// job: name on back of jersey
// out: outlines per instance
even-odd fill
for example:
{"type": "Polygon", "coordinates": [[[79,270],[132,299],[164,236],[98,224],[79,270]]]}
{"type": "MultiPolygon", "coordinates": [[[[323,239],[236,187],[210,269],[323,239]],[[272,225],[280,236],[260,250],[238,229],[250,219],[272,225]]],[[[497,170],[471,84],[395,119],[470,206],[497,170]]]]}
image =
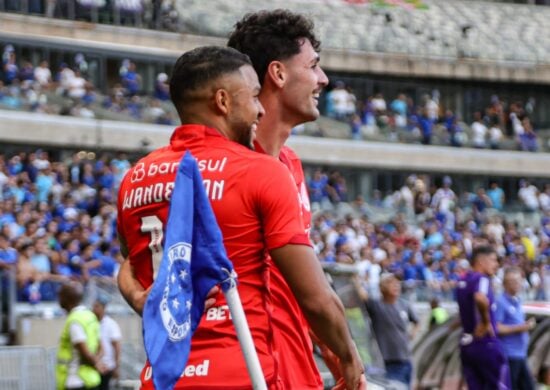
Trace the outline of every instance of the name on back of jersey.
{"type": "MultiPolygon", "coordinates": [[[[173,179],[177,171],[179,165],[179,161],[175,162],[151,163],[140,162],[129,171],[131,187],[124,191],[123,200],[123,210],[140,207],[155,203],[169,202],[174,185],[173,179]],[[165,175],[169,175],[173,180],[166,180],[165,175]]],[[[222,199],[224,190],[225,180],[203,179],[204,188],[208,198],[213,201],[217,201],[222,199]]],[[[200,172],[215,172],[222,173],[227,163],[227,156],[220,159],[197,160],[198,167],[200,172]]]]}

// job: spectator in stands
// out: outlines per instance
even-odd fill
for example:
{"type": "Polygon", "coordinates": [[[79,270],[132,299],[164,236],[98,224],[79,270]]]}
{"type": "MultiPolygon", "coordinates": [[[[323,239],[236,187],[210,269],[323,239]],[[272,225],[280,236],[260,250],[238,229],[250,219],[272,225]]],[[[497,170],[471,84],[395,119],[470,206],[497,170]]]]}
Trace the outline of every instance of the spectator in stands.
{"type": "Polygon", "coordinates": [[[136,95],[140,91],[141,87],[141,76],[137,72],[135,62],[129,61],[127,69],[122,72],[121,77],[121,84],[125,89],[126,95],[131,96],[136,95]]]}
{"type": "Polygon", "coordinates": [[[520,141],[520,137],[524,134],[524,130],[521,119],[523,118],[524,114],[522,109],[519,103],[511,103],[509,109],[510,111],[509,118],[512,128],[513,134],[519,145],[520,141]]]}
{"type": "Polygon", "coordinates": [[[505,196],[504,192],[499,186],[497,182],[493,181],[490,185],[490,189],[487,191],[487,195],[490,199],[491,203],[491,207],[499,211],[502,211],[505,203],[505,196]]]}
{"type": "Polygon", "coordinates": [[[525,151],[536,152],[538,148],[537,136],[534,130],[530,120],[527,116],[522,121],[523,132],[520,136],[520,150],[525,151]]]}
{"type": "Polygon", "coordinates": [[[37,264],[37,259],[44,255],[44,242],[38,243],[38,252],[34,245],[29,241],[22,244],[19,250],[20,254],[16,264],[16,275],[18,300],[34,303],[38,303],[42,300],[50,300],[55,299],[55,292],[57,283],[67,280],[62,276],[51,273],[51,268],[48,257],[46,257],[47,265],[37,264]]]}
{"type": "Polygon", "coordinates": [[[484,123],[482,119],[481,112],[477,111],[474,114],[474,121],[471,125],[472,133],[472,143],[475,148],[486,148],[487,146],[486,139],[488,130],[484,123]]]}
{"type": "Polygon", "coordinates": [[[529,283],[533,290],[534,290],[533,299],[539,301],[546,301],[546,289],[548,285],[548,280],[547,275],[548,271],[544,265],[545,264],[537,264],[529,275],[529,283]]]}
{"type": "Polygon", "coordinates": [[[5,85],[9,86],[18,82],[19,68],[16,61],[16,55],[14,51],[9,51],[7,54],[7,59],[2,63],[3,69],[4,77],[3,81],[5,85]]]}
{"type": "Polygon", "coordinates": [[[472,200],[472,206],[473,216],[475,220],[479,223],[483,220],[485,210],[492,207],[491,199],[486,193],[484,188],[480,187],[477,190],[472,200]]]}
{"type": "Polygon", "coordinates": [[[387,105],[383,95],[380,91],[374,95],[371,101],[372,107],[373,112],[376,119],[376,124],[382,129],[386,127],[388,123],[387,110],[387,105]]]}
{"type": "Polygon", "coordinates": [[[511,379],[513,389],[531,390],[535,389],[533,378],[527,363],[527,350],[529,342],[529,336],[528,332],[534,328],[536,324],[534,317],[526,321],[525,316],[520,299],[518,295],[521,289],[523,276],[518,268],[513,267],[505,269],[504,276],[504,292],[496,299],[496,310],[495,317],[497,324],[497,332],[507,358],[510,369],[511,379]]]}
{"type": "Polygon", "coordinates": [[[333,171],[329,176],[327,188],[328,195],[331,202],[336,203],[343,202],[347,202],[347,190],[346,186],[345,179],[339,171],[333,171]]]}
{"type": "Polygon", "coordinates": [[[44,167],[38,173],[35,181],[36,191],[36,200],[39,202],[47,202],[49,198],[56,179],[54,174],[49,166],[44,167]]]}
{"type": "Polygon", "coordinates": [[[390,107],[394,115],[395,126],[400,129],[404,129],[407,124],[407,99],[405,94],[401,93],[391,102],[390,107]]]}
{"type": "Polygon", "coordinates": [[[422,106],[425,110],[426,116],[434,123],[438,122],[439,116],[439,106],[438,102],[439,98],[439,91],[434,90],[431,96],[427,94],[423,96],[422,101],[422,106]]]}
{"type": "Polygon", "coordinates": [[[382,296],[382,300],[377,300],[369,296],[366,288],[356,279],[356,289],[368,312],[372,323],[374,334],[385,364],[387,378],[399,381],[410,387],[412,376],[412,365],[411,340],[414,336],[418,328],[418,319],[411,307],[404,301],[400,299],[401,291],[400,282],[393,274],[382,274],[380,281],[380,289],[382,296]],[[412,330],[408,329],[410,323],[414,324],[412,330]]]}
{"type": "Polygon", "coordinates": [[[431,206],[436,212],[436,217],[442,222],[446,229],[451,230],[453,229],[455,220],[453,211],[457,202],[457,198],[454,192],[451,188],[452,180],[449,176],[444,176],[443,181],[443,186],[436,191],[431,200],[431,206]]]}
{"type": "Polygon", "coordinates": [[[334,88],[331,91],[327,93],[327,99],[330,111],[329,110],[328,115],[335,118],[335,119],[344,121],[347,120],[348,114],[349,114],[348,109],[349,93],[345,85],[342,81],[337,81],[334,88]]]}
{"type": "Polygon", "coordinates": [[[66,95],[68,93],[69,87],[70,82],[75,75],[73,70],[69,68],[69,66],[65,63],[61,63],[58,71],[56,75],[55,80],[58,84],[58,93],[62,95],[66,95]]]}
{"type": "Polygon", "coordinates": [[[93,311],[100,323],[100,337],[102,350],[101,361],[105,369],[101,376],[101,383],[97,390],[109,390],[111,379],[119,379],[119,374],[122,336],[120,327],[117,322],[106,313],[106,307],[109,301],[108,297],[100,295],[93,304],[93,311]]]}
{"type": "Polygon", "coordinates": [[[162,101],[168,101],[170,98],[169,90],[168,75],[165,73],[159,73],[157,76],[155,86],[154,97],[159,100],[162,101]]]}
{"type": "Polygon", "coordinates": [[[462,129],[458,123],[457,117],[452,110],[447,110],[445,114],[444,121],[444,125],[448,132],[450,140],[450,145],[455,147],[459,147],[463,146],[464,142],[464,135],[462,129]]]}
{"type": "Polygon", "coordinates": [[[496,150],[500,149],[503,136],[503,133],[499,125],[496,121],[494,121],[491,126],[489,130],[489,144],[491,149],[496,150]]]}
{"type": "Polygon", "coordinates": [[[320,169],[316,169],[313,174],[312,178],[308,182],[308,189],[310,200],[315,208],[320,208],[324,202],[329,200],[328,192],[327,188],[328,184],[328,178],[320,169]]]}
{"type": "Polygon", "coordinates": [[[364,106],[363,106],[361,115],[362,119],[362,123],[367,126],[367,129],[371,132],[372,132],[376,125],[376,120],[374,112],[374,110],[372,102],[372,97],[369,97],[365,102],[364,106]]]}
{"type": "Polygon", "coordinates": [[[429,192],[426,188],[426,185],[422,179],[416,179],[414,185],[414,211],[417,216],[422,215],[427,211],[430,205],[431,201],[431,196],[429,192]]]}
{"type": "Polygon", "coordinates": [[[361,118],[358,114],[353,114],[350,120],[351,136],[352,140],[361,140],[362,138],[362,126],[363,124],[361,118]]]}
{"type": "Polygon", "coordinates": [[[22,88],[26,89],[29,88],[32,84],[34,80],[34,68],[32,64],[28,61],[23,61],[23,65],[19,71],[18,77],[22,84],[22,88]]]}
{"type": "Polygon", "coordinates": [[[421,114],[418,121],[419,126],[421,135],[421,143],[424,145],[430,145],[432,142],[432,138],[434,122],[429,116],[428,109],[425,107],[421,110],[421,114]]]}
{"type": "Polygon", "coordinates": [[[546,183],[544,186],[544,190],[540,192],[538,200],[539,200],[540,209],[544,212],[546,213],[550,212],[550,183],[546,183]]]}
{"type": "MultiPolygon", "coordinates": [[[[89,275],[104,278],[108,278],[114,282],[114,277],[116,273],[118,266],[116,259],[111,254],[111,248],[108,242],[102,242],[99,246],[98,250],[91,246],[89,246],[89,257],[84,259],[86,268],[89,275]]],[[[83,256],[86,256],[86,248],[82,249],[83,256]]]]}
{"type": "Polygon", "coordinates": [[[80,70],[75,70],[71,78],[70,76],[65,85],[68,96],[73,99],[82,99],[86,93],[86,87],[85,89],[87,83],[85,79],[81,75],[80,70]]]}
{"type": "Polygon", "coordinates": [[[161,107],[161,103],[159,99],[154,99],[150,102],[149,107],[147,107],[144,113],[144,117],[149,119],[154,123],[158,123],[159,119],[166,115],[166,111],[161,107]]]}
{"type": "Polygon", "coordinates": [[[414,214],[414,193],[413,193],[416,176],[412,175],[407,177],[403,186],[399,189],[398,205],[398,209],[406,215],[410,217],[414,214]]]}
{"type": "Polygon", "coordinates": [[[520,188],[518,192],[518,197],[524,207],[524,210],[528,212],[533,212],[539,210],[538,195],[538,189],[533,185],[529,183],[529,181],[522,179],[520,182],[520,188]]]}
{"type": "Polygon", "coordinates": [[[0,272],[4,270],[14,270],[19,256],[17,251],[10,244],[8,238],[4,234],[0,233],[0,272]]]}
{"type": "Polygon", "coordinates": [[[84,78],[88,77],[88,69],[89,71],[88,63],[83,53],[77,53],[74,58],[74,64],[75,71],[78,71],[84,78]]]}

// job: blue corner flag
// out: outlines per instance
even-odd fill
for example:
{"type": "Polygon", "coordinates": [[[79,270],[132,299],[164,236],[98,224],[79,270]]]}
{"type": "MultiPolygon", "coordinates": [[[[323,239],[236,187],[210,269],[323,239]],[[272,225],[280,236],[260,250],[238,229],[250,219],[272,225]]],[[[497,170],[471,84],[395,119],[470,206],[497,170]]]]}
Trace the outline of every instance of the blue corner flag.
{"type": "Polygon", "coordinates": [[[221,283],[224,291],[231,288],[233,267],[227,256],[223,243],[222,236],[203,186],[202,180],[196,161],[188,150],[180,162],[171,199],[168,221],[166,227],[164,249],[160,268],[143,310],[143,328],[145,349],[151,366],[154,385],[157,390],[172,389],[186,366],[190,350],[192,336],[203,314],[205,297],[212,287],[221,283]]]}

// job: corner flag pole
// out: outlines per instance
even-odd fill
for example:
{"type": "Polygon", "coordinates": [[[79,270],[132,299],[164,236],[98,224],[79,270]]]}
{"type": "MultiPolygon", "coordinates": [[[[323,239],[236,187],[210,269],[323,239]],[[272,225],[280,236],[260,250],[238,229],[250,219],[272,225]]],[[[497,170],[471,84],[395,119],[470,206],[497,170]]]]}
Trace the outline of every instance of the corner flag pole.
{"type": "Polygon", "coordinates": [[[224,293],[231,315],[245,360],[247,368],[252,384],[254,390],[267,390],[265,379],[262,370],[255,348],[254,344],[238,292],[234,272],[231,276],[231,287],[224,293]]]}

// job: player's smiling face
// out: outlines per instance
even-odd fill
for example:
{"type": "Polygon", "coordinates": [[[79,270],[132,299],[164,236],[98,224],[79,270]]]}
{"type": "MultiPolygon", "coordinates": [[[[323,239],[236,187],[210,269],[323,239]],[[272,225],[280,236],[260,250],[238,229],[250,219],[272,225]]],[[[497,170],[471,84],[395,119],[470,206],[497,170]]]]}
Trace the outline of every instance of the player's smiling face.
{"type": "Polygon", "coordinates": [[[239,74],[235,78],[236,83],[232,93],[232,109],[230,117],[228,118],[233,134],[233,140],[247,147],[252,148],[252,143],[256,134],[256,129],[260,119],[265,113],[264,109],[258,98],[260,91],[260,84],[256,73],[252,66],[247,65],[240,68],[239,74]]]}
{"type": "Polygon", "coordinates": [[[283,61],[288,77],[285,83],[283,103],[286,113],[295,119],[296,124],[302,123],[314,120],[320,115],[318,107],[318,103],[320,92],[328,83],[328,79],[326,75],[319,65],[319,55],[314,49],[309,40],[304,39],[299,53],[288,59],[283,61]]]}

